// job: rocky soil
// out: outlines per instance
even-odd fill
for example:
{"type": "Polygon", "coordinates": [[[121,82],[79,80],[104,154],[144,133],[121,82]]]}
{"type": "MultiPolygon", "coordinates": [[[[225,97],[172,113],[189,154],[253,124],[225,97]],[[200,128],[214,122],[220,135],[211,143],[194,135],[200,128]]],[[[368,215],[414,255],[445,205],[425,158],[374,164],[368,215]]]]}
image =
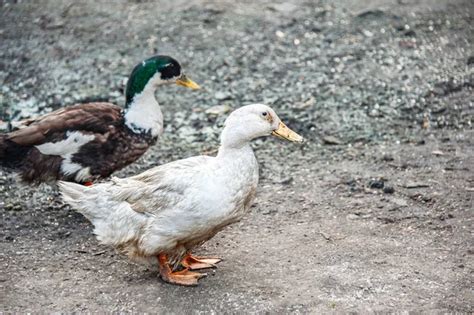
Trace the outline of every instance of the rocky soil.
{"type": "Polygon", "coordinates": [[[138,162],[116,174],[124,177],[169,161],[198,154],[215,154],[224,118],[231,109],[257,101],[271,105],[288,125],[309,139],[302,147],[275,139],[259,139],[253,144],[261,166],[261,181],[253,211],[246,219],[222,232],[198,251],[222,256],[225,260],[194,288],[177,287],[160,282],[156,269],[131,263],[111,249],[97,243],[87,220],[63,204],[54,186],[22,186],[11,171],[0,168],[1,249],[0,299],[2,311],[89,311],[124,311],[170,313],[252,312],[298,313],[392,311],[474,312],[473,272],[474,148],[474,100],[473,1],[413,0],[216,1],[201,0],[91,2],[86,1],[1,1],[0,14],[0,131],[8,131],[16,121],[78,102],[104,99],[122,105],[124,82],[135,63],[155,53],[169,54],[180,60],[188,75],[205,88],[197,93],[177,87],[164,87],[156,94],[165,114],[166,132],[161,141],[138,162]]]}

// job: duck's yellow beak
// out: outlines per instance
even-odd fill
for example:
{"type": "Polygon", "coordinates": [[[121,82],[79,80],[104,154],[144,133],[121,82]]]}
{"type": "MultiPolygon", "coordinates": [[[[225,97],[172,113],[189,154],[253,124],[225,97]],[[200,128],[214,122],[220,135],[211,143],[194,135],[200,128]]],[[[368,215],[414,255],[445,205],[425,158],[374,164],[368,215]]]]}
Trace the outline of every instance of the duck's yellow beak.
{"type": "Polygon", "coordinates": [[[279,138],[288,140],[294,142],[299,142],[299,143],[303,142],[303,137],[299,135],[295,132],[288,128],[284,123],[280,122],[278,128],[272,132],[272,136],[273,135],[279,138]]]}
{"type": "Polygon", "coordinates": [[[194,90],[200,89],[200,86],[196,83],[187,77],[187,76],[183,74],[176,80],[176,84],[182,86],[193,89],[194,90]]]}

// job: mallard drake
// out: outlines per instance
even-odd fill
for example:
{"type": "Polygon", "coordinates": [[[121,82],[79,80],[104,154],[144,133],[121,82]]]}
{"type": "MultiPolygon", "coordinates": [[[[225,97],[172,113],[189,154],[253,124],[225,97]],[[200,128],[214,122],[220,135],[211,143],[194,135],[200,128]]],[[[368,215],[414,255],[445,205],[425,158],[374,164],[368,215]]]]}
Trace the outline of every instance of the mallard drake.
{"type": "Polygon", "coordinates": [[[291,141],[302,142],[302,137],[285,126],[270,107],[260,104],[255,104],[242,107],[232,112],[226,120],[217,156],[196,156],[162,165],[148,170],[138,175],[127,178],[114,178],[110,181],[87,187],[73,183],[60,181],[59,186],[64,200],[90,220],[95,227],[94,232],[101,243],[114,246],[131,258],[158,264],[161,278],[166,282],[182,285],[195,285],[204,274],[190,270],[214,267],[221,259],[216,257],[198,257],[191,255],[191,250],[211,238],[225,227],[240,220],[249,210],[254,198],[258,180],[258,164],[250,144],[251,139],[272,134],[291,141]]]}
{"type": "Polygon", "coordinates": [[[110,103],[93,103],[79,104],[57,110],[36,119],[24,121],[18,130],[0,135],[0,165],[18,170],[24,182],[39,182],[59,179],[83,183],[87,183],[99,178],[103,178],[137,160],[151,146],[156,143],[158,136],[163,132],[163,116],[159,105],[153,94],[158,86],[173,83],[193,89],[199,89],[198,85],[184,75],[178,62],[169,56],[157,55],[143,61],[134,67],[126,87],[126,102],[125,109],[110,103]]]}

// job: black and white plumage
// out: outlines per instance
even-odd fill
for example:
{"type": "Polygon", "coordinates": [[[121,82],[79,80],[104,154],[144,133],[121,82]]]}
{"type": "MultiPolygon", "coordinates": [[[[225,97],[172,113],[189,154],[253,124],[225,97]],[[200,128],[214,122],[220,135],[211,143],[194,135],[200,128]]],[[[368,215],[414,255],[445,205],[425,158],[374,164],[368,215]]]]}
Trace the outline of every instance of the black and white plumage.
{"type": "Polygon", "coordinates": [[[79,104],[58,110],[36,119],[24,121],[18,130],[0,135],[0,165],[17,170],[24,182],[41,182],[55,180],[75,181],[80,183],[89,182],[99,178],[107,177],[114,172],[132,163],[145,153],[149,147],[156,143],[158,136],[163,132],[163,116],[153,93],[160,84],[174,83],[195,89],[200,87],[182,74],[180,65],[172,58],[165,56],[154,56],[137,65],[132,72],[127,87],[125,109],[110,103],[95,103],[79,104]]]}

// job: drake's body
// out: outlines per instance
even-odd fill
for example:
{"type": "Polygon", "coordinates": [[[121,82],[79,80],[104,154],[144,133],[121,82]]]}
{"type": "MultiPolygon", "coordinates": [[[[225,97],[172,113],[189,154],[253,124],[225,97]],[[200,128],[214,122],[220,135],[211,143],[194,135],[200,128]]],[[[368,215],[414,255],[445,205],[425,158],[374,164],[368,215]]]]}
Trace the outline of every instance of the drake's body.
{"type": "Polygon", "coordinates": [[[25,121],[18,130],[0,135],[0,165],[16,169],[25,182],[40,182],[60,179],[82,183],[105,177],[135,161],[146,152],[149,147],[154,145],[163,131],[163,116],[159,105],[155,98],[154,93],[157,87],[163,84],[181,81],[193,88],[199,87],[182,75],[179,64],[172,58],[165,56],[155,56],[136,66],[131,75],[127,87],[125,109],[110,103],[95,103],[79,104],[58,110],[36,119],[25,121]]]}
{"type": "Polygon", "coordinates": [[[26,124],[23,128],[5,135],[0,135],[0,145],[2,165],[14,168],[20,172],[22,180],[26,182],[47,181],[58,179],[79,182],[86,182],[102,177],[107,177],[112,173],[137,160],[152,145],[156,143],[157,136],[153,136],[149,133],[135,133],[124,124],[123,108],[107,103],[90,103],[76,105],[57,111],[26,124]]]}

